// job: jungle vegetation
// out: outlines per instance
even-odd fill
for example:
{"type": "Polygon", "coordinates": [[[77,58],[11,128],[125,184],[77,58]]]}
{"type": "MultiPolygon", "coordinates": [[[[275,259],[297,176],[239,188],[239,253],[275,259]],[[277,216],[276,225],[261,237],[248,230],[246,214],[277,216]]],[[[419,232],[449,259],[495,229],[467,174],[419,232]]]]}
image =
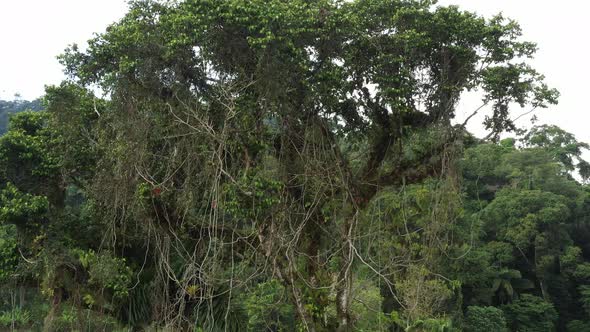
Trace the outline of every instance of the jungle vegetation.
{"type": "Polygon", "coordinates": [[[14,330],[79,331],[590,331],[590,189],[586,184],[590,167],[581,154],[589,146],[555,125],[536,125],[526,130],[516,127],[512,110],[545,108],[557,103],[558,92],[544,84],[542,75],[527,64],[537,50],[535,44],[522,39],[519,24],[500,15],[489,18],[427,0],[209,0],[153,1],[131,1],[128,15],[88,41],[87,49],[72,45],[59,57],[69,78],[60,85],[47,87],[43,102],[45,110],[14,113],[0,143],[0,327],[14,330]],[[465,91],[478,91],[482,106],[460,121],[455,117],[458,105],[465,91]],[[486,137],[477,137],[466,130],[467,124],[485,111],[486,137]]]}
{"type": "MultiPolygon", "coordinates": [[[[8,126],[9,117],[14,114],[27,110],[38,111],[43,109],[41,99],[37,99],[32,101],[23,100],[19,98],[15,98],[15,99],[11,101],[5,100],[0,100],[0,135],[6,133],[8,126]]],[[[18,93],[15,97],[19,97],[18,93]]]]}

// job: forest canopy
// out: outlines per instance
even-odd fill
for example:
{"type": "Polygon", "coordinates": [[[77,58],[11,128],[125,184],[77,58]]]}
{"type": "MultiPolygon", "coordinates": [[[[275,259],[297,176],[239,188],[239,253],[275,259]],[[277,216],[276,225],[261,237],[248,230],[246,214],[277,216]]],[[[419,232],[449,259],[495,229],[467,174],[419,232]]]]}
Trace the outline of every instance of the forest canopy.
{"type": "Polygon", "coordinates": [[[559,95],[529,63],[538,48],[523,38],[518,23],[499,15],[490,18],[423,0],[309,0],[132,1],[126,16],[89,40],[87,49],[72,45],[59,57],[69,78],[59,85],[46,87],[43,111],[13,114],[0,148],[0,325],[24,330],[155,331],[590,331],[590,191],[587,184],[590,166],[581,156],[589,146],[555,125],[537,125],[527,130],[515,126],[512,108],[546,108],[556,103],[559,95]],[[455,117],[462,95],[477,90],[482,105],[460,121],[455,117]],[[475,137],[465,127],[483,112],[486,138],[475,137]]]}
{"type": "Polygon", "coordinates": [[[0,100],[0,135],[5,134],[8,128],[9,117],[14,114],[27,110],[38,111],[43,109],[43,107],[40,98],[32,101],[28,101],[17,98],[11,101],[5,100],[0,100]]]}

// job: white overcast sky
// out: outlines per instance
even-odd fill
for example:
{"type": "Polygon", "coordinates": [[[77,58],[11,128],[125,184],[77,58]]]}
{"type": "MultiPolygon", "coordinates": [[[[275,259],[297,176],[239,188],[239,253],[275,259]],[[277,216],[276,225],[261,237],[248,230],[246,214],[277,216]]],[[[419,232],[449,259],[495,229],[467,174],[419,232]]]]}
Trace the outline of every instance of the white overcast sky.
{"type": "MultiPolygon", "coordinates": [[[[96,32],[103,32],[107,25],[121,18],[127,9],[125,0],[0,0],[0,99],[10,99],[17,91],[25,99],[33,99],[43,94],[44,84],[58,84],[63,78],[62,69],[55,57],[73,42],[82,44],[96,32]]],[[[590,94],[587,81],[590,77],[590,68],[588,60],[590,24],[587,18],[590,7],[590,0],[565,0],[559,1],[537,0],[439,0],[441,5],[455,4],[488,17],[501,11],[508,17],[515,19],[521,24],[526,39],[538,43],[539,51],[532,65],[546,75],[546,81],[561,92],[560,104],[548,110],[542,110],[536,113],[541,122],[555,124],[575,134],[579,139],[590,142],[590,136],[587,98],[590,94]]],[[[477,106],[477,98],[469,95],[460,106],[464,115],[477,106]]],[[[524,118],[520,125],[526,125],[528,118],[524,118]]],[[[515,114],[526,111],[515,110],[515,114]]]]}
{"type": "Polygon", "coordinates": [[[24,99],[33,99],[42,95],[46,84],[58,84],[64,79],[62,68],[56,59],[57,55],[61,54],[68,45],[74,43],[82,44],[96,32],[103,32],[109,24],[120,19],[126,13],[127,5],[125,0],[0,0],[0,98],[11,99],[15,93],[20,93],[24,99]]]}

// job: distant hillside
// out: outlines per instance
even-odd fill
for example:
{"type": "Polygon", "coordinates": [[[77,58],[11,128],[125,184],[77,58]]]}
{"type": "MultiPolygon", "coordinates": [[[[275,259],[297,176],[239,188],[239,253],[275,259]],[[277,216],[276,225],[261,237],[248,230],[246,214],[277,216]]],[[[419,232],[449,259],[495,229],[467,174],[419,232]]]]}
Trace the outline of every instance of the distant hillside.
{"type": "Polygon", "coordinates": [[[36,111],[44,109],[40,99],[36,99],[32,101],[20,100],[7,101],[5,100],[0,100],[0,135],[4,134],[7,130],[8,124],[8,120],[11,114],[12,114],[27,110],[32,110],[36,111]]]}

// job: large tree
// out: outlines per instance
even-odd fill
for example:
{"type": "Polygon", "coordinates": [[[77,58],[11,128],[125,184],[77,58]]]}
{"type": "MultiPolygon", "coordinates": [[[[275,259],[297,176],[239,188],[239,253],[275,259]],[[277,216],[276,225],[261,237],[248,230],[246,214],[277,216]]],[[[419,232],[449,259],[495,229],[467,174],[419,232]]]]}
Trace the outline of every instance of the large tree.
{"type": "MultiPolygon", "coordinates": [[[[82,86],[98,85],[110,98],[105,107],[84,104],[87,117],[97,121],[91,134],[77,137],[98,154],[76,162],[83,165],[67,173],[86,191],[98,211],[104,211],[107,245],[126,254],[144,246],[154,259],[146,265],[156,271],[152,281],[157,287],[158,318],[179,326],[190,323],[191,313],[197,313],[204,325],[222,326],[241,314],[232,306],[240,291],[255,281],[277,279],[286,291],[304,329],[349,331],[361,321],[354,303],[362,297],[362,280],[374,280],[385,300],[382,310],[389,315],[397,309],[406,313],[395,323],[408,326],[419,319],[444,313],[454,285],[437,272],[433,257],[445,249],[444,224],[456,218],[460,190],[454,164],[464,138],[465,123],[455,124],[455,110],[463,91],[478,90],[483,97],[482,104],[492,106],[484,121],[492,139],[515,128],[509,113],[511,105],[542,107],[555,102],[557,93],[542,83],[543,77],[525,63],[537,50],[533,43],[521,41],[519,25],[500,16],[486,19],[454,7],[437,7],[433,1],[379,0],[355,1],[320,0],[222,1],[190,0],[179,2],[135,1],[124,18],[90,41],[86,51],[72,46],[61,58],[72,80],[82,86]],[[387,212],[379,209],[383,201],[395,204],[387,212]],[[408,196],[398,194],[400,187],[412,190],[408,196]],[[423,241],[411,240],[419,233],[425,234],[423,241]],[[382,262],[380,252],[389,253],[382,262]]],[[[58,89],[49,110],[63,119],[74,105],[62,102],[58,89]]]]}

